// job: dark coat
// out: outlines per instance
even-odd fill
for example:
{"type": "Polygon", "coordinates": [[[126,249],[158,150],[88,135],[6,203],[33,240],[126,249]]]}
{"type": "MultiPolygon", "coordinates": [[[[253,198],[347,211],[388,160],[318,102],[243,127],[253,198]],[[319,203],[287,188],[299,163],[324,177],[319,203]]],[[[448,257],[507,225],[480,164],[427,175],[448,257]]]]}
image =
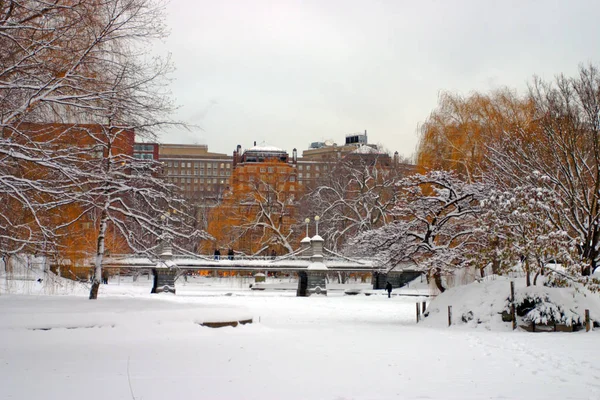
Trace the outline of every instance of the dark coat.
{"type": "Polygon", "coordinates": [[[392,286],[391,283],[388,282],[386,285],[386,286],[385,290],[389,292],[393,291],[392,290],[392,286]]]}

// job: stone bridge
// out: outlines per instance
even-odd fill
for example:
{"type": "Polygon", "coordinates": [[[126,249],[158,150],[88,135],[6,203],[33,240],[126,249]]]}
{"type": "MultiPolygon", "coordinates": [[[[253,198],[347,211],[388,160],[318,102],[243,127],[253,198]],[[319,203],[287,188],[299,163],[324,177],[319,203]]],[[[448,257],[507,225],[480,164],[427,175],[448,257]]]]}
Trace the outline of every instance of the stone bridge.
{"type": "Polygon", "coordinates": [[[388,280],[396,287],[402,286],[404,282],[413,279],[421,273],[414,270],[414,266],[409,265],[400,271],[389,273],[382,271],[373,258],[352,259],[338,255],[328,250],[323,248],[323,239],[317,235],[312,238],[306,237],[302,240],[300,249],[294,253],[278,257],[219,256],[213,257],[199,255],[191,256],[185,256],[173,255],[171,247],[167,241],[163,243],[162,250],[158,260],[144,257],[123,256],[107,258],[103,264],[103,268],[151,269],[154,279],[152,293],[170,292],[175,293],[175,281],[182,270],[249,271],[262,272],[290,272],[297,273],[299,277],[297,296],[309,296],[313,294],[327,295],[326,274],[334,272],[364,272],[373,274],[373,289],[382,289],[388,280]]]}

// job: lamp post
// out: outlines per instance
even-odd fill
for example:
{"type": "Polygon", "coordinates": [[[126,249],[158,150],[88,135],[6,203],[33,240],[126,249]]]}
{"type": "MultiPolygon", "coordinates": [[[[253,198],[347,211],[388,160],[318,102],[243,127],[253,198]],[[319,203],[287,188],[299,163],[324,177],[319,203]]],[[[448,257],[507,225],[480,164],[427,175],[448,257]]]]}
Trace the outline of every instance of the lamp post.
{"type": "Polygon", "coordinates": [[[308,232],[310,220],[309,218],[305,218],[304,223],[305,221],[306,227],[306,237],[309,237],[309,232],[308,232]]]}
{"type": "Polygon", "coordinates": [[[316,225],[316,236],[318,236],[318,226],[320,218],[318,215],[314,217],[314,218],[316,225]]]}

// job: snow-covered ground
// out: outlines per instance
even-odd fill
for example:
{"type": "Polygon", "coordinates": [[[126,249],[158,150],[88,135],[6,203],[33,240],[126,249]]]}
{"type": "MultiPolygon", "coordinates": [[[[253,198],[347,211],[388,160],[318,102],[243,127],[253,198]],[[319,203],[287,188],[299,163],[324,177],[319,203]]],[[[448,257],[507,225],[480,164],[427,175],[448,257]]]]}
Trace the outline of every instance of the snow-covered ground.
{"type": "MultiPolygon", "coordinates": [[[[1,282],[0,305],[0,399],[138,399],[396,399],[600,399],[600,360],[598,332],[556,333],[529,333],[509,330],[491,331],[462,325],[449,328],[415,323],[415,302],[429,299],[424,297],[344,295],[342,290],[331,290],[328,297],[296,298],[294,291],[276,290],[253,291],[248,288],[250,280],[191,279],[186,283],[178,281],[178,295],[149,295],[150,282],[144,278],[135,283],[129,278],[114,279],[102,287],[98,301],[87,301],[87,289],[83,284],[61,282],[62,287],[52,293],[70,293],[66,296],[48,296],[44,283],[31,280],[26,283],[1,282]],[[198,322],[253,318],[254,324],[216,329],[199,326],[198,322]],[[27,294],[6,294],[9,290],[27,294]]],[[[347,287],[368,289],[368,285],[352,284],[347,287]]]]}

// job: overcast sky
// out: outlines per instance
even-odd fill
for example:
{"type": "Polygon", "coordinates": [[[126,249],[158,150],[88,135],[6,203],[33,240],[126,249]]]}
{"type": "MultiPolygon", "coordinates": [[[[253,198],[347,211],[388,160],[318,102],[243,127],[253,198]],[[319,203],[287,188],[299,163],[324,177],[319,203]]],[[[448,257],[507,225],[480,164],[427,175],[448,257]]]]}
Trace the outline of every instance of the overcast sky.
{"type": "Polygon", "coordinates": [[[290,152],[296,147],[300,154],[311,142],[332,139],[340,145],[348,133],[368,131],[369,141],[406,156],[414,152],[418,138],[417,127],[436,106],[439,92],[445,90],[467,93],[474,90],[484,91],[503,86],[524,90],[533,74],[549,79],[561,72],[574,76],[579,63],[598,63],[600,56],[600,0],[533,1],[451,0],[438,1],[302,0],[172,0],[167,9],[171,35],[158,50],[170,52],[176,67],[172,91],[180,109],[177,118],[200,127],[191,132],[173,131],[160,137],[163,143],[206,143],[210,151],[231,154],[237,144],[247,149],[255,142],[280,147],[290,152]]]}

